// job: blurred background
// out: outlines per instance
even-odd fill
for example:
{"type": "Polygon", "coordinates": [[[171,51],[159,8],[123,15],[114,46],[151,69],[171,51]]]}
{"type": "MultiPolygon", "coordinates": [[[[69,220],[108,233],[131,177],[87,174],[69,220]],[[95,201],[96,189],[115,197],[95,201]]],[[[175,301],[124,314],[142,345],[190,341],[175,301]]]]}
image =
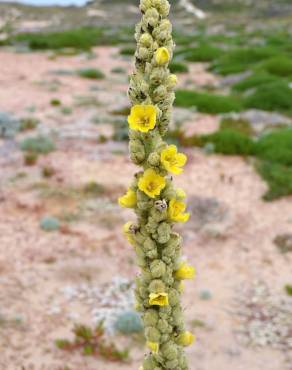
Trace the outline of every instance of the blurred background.
{"type": "MultiPolygon", "coordinates": [[[[138,272],[133,249],[121,235],[121,227],[126,221],[135,219],[132,211],[118,208],[117,198],[123,194],[137,169],[129,160],[127,116],[129,112],[127,93],[128,77],[133,68],[134,26],[140,17],[137,0],[50,0],[0,1],[0,348],[0,370],[97,370],[138,369],[145,353],[144,341],[140,317],[134,312],[133,283],[138,272]]],[[[187,350],[191,370],[292,370],[292,364],[292,128],[292,0],[249,0],[173,0],[171,11],[176,49],[170,68],[179,78],[172,124],[167,141],[177,144],[189,157],[185,172],[174,180],[187,191],[191,220],[179,230],[184,236],[184,254],[197,270],[197,279],[186,284],[183,304],[187,328],[196,334],[197,342],[187,350]]]]}

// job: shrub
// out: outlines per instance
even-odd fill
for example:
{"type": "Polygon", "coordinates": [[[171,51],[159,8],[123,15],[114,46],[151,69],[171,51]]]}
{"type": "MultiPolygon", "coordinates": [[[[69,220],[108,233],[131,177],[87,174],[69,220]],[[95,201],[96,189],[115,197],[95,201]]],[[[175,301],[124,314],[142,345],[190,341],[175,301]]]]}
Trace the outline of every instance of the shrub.
{"type": "Polygon", "coordinates": [[[223,54],[223,50],[219,48],[209,44],[201,44],[196,47],[181,49],[182,50],[178,51],[176,55],[181,55],[186,60],[192,62],[209,62],[214,60],[218,58],[223,54]]]}
{"type": "Polygon", "coordinates": [[[20,128],[20,122],[12,116],[11,115],[4,112],[0,112],[0,138],[13,138],[18,132],[20,128]]]}
{"type": "Polygon", "coordinates": [[[277,55],[277,50],[273,48],[269,47],[253,47],[251,48],[241,48],[232,50],[223,54],[217,61],[212,64],[211,69],[212,70],[220,74],[225,75],[242,72],[246,70],[254,64],[262,61],[266,59],[277,55]]]}
{"type": "Polygon", "coordinates": [[[241,110],[241,105],[240,101],[236,98],[231,96],[227,96],[196,92],[187,90],[178,90],[176,94],[176,100],[175,102],[176,106],[188,108],[191,107],[196,107],[198,111],[206,113],[214,114],[232,112],[237,112],[241,110]]]}
{"type": "Polygon", "coordinates": [[[38,159],[38,154],[33,152],[28,152],[24,154],[24,161],[25,165],[30,166],[32,166],[36,164],[38,159]]]}
{"type": "Polygon", "coordinates": [[[282,77],[292,77],[292,62],[291,57],[281,56],[277,56],[261,63],[258,68],[264,70],[273,75],[279,76],[282,77]]]}
{"type": "Polygon", "coordinates": [[[56,98],[52,99],[51,98],[50,104],[53,106],[60,106],[62,104],[60,100],[56,98]]]}
{"type": "Polygon", "coordinates": [[[55,171],[53,167],[49,166],[44,166],[42,169],[42,176],[46,178],[48,178],[52,177],[55,173],[55,171]]]}
{"type": "Polygon", "coordinates": [[[278,111],[289,114],[292,114],[292,89],[283,81],[278,81],[258,87],[255,92],[250,95],[244,99],[244,108],[252,108],[270,111],[278,111]]]}
{"type": "Polygon", "coordinates": [[[20,130],[22,131],[26,131],[35,129],[39,123],[39,120],[37,118],[31,117],[27,117],[20,120],[20,130]]]}
{"type": "Polygon", "coordinates": [[[272,75],[265,72],[258,72],[260,73],[255,73],[248,77],[236,83],[232,86],[233,91],[243,92],[247,90],[259,87],[259,86],[267,84],[273,82],[279,81],[278,77],[276,77],[272,75]]]}
{"type": "Polygon", "coordinates": [[[82,325],[76,325],[73,330],[74,336],[73,341],[65,339],[57,339],[54,344],[60,349],[72,353],[77,350],[81,350],[84,355],[89,356],[98,356],[106,360],[116,362],[123,362],[128,360],[129,354],[129,349],[119,350],[113,342],[110,342],[105,333],[102,325],[98,325],[94,330],[86,326],[82,325]]]}
{"type": "Polygon", "coordinates": [[[120,54],[126,56],[134,56],[136,50],[135,47],[131,46],[126,46],[120,49],[120,54]]]}
{"type": "Polygon", "coordinates": [[[222,119],[220,123],[220,128],[221,130],[228,129],[234,130],[243,134],[250,136],[253,134],[253,131],[249,122],[249,121],[243,119],[237,118],[239,119],[234,119],[230,117],[226,117],[222,119]]]}
{"type": "Polygon", "coordinates": [[[40,226],[42,230],[49,232],[56,231],[60,228],[60,222],[57,218],[49,216],[45,216],[40,222],[40,226]]]}
{"type": "Polygon", "coordinates": [[[284,287],[287,294],[287,295],[292,296],[292,284],[286,284],[288,285],[284,285],[286,286],[284,287]]]}
{"type": "Polygon", "coordinates": [[[264,194],[263,199],[269,201],[274,200],[280,197],[292,195],[292,168],[290,167],[284,166],[278,163],[265,162],[261,161],[256,167],[257,170],[260,175],[267,183],[269,187],[268,191],[264,194]]]}
{"type": "Polygon", "coordinates": [[[143,326],[142,321],[140,316],[137,312],[133,311],[126,311],[119,315],[115,324],[115,329],[119,332],[123,334],[129,334],[141,332],[143,330],[143,326]]]}
{"type": "Polygon", "coordinates": [[[287,128],[285,129],[276,130],[260,138],[256,145],[255,150],[255,154],[257,157],[266,161],[275,162],[284,165],[292,167],[292,129],[287,128]]]}
{"type": "Polygon", "coordinates": [[[122,42],[128,41],[128,39],[125,35],[125,30],[114,30],[110,32],[107,29],[95,27],[82,27],[78,28],[72,29],[57,32],[27,33],[18,34],[10,39],[10,43],[27,43],[31,49],[36,50],[61,49],[66,48],[74,48],[78,50],[89,50],[93,47],[99,45],[116,45],[122,42]]]}
{"type": "Polygon", "coordinates": [[[99,70],[95,68],[85,68],[77,71],[77,74],[81,77],[89,79],[102,79],[105,77],[103,73],[99,70]]]}
{"type": "Polygon", "coordinates": [[[201,136],[202,141],[206,144],[209,143],[214,143],[214,150],[216,153],[220,153],[228,155],[242,155],[246,156],[252,154],[254,150],[254,142],[247,136],[237,131],[229,129],[224,129],[211,134],[201,136]]]}
{"type": "Polygon", "coordinates": [[[127,74],[127,70],[123,67],[116,67],[112,69],[111,72],[117,74],[127,74]]]}
{"type": "Polygon", "coordinates": [[[43,154],[47,154],[55,150],[55,146],[53,142],[50,138],[43,136],[38,136],[36,137],[30,137],[23,140],[20,145],[21,149],[21,150],[26,151],[32,153],[43,154]]]}
{"type": "Polygon", "coordinates": [[[189,70],[188,66],[186,64],[179,62],[172,62],[169,67],[171,73],[187,73],[189,70]]]}

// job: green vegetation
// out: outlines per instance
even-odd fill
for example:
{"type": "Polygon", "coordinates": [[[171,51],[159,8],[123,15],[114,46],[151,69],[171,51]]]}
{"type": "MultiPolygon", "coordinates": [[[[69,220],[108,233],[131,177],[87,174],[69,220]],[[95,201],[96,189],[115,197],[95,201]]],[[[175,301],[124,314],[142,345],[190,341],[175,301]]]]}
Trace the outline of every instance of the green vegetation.
{"type": "Polygon", "coordinates": [[[39,135],[39,136],[34,137],[30,137],[23,140],[20,145],[21,149],[21,150],[32,153],[41,154],[47,154],[55,150],[55,145],[53,141],[48,137],[39,135]]]}
{"type": "Polygon", "coordinates": [[[25,117],[27,118],[22,118],[20,121],[20,131],[27,131],[35,129],[39,123],[39,120],[37,118],[31,117],[25,117]]]}
{"type": "Polygon", "coordinates": [[[235,120],[228,118],[224,118],[221,123],[219,131],[206,135],[195,135],[186,138],[181,131],[176,132],[176,137],[182,145],[190,146],[205,147],[212,145],[212,152],[229,155],[254,156],[257,160],[256,169],[260,175],[268,184],[268,190],[263,197],[265,200],[270,201],[285,196],[292,195],[292,129],[288,128],[283,128],[274,130],[255,141],[251,138],[250,126],[245,120],[235,120]]]}
{"type": "Polygon", "coordinates": [[[268,191],[264,194],[263,198],[268,201],[271,201],[281,197],[291,195],[292,193],[292,167],[288,167],[277,163],[264,162],[260,162],[256,168],[258,172],[261,176],[267,183],[269,187],[268,191]]]}
{"type": "Polygon", "coordinates": [[[210,44],[203,43],[203,44],[198,45],[197,47],[187,48],[183,48],[177,51],[174,55],[182,57],[187,61],[194,62],[208,62],[213,61],[218,58],[224,53],[223,50],[210,44]]]}
{"type": "Polygon", "coordinates": [[[143,324],[140,315],[135,311],[128,311],[121,313],[117,318],[117,320],[115,324],[115,329],[119,332],[123,334],[128,335],[134,333],[138,333],[143,331],[143,324]]]}
{"type": "Polygon", "coordinates": [[[255,155],[262,160],[274,163],[278,163],[282,165],[292,167],[292,129],[284,128],[285,129],[275,130],[268,134],[261,137],[257,143],[255,150],[255,155]]]}
{"type": "Polygon", "coordinates": [[[95,68],[85,68],[77,71],[77,74],[81,77],[89,79],[102,79],[105,77],[103,73],[99,70],[95,68]]]}
{"type": "Polygon", "coordinates": [[[28,166],[32,166],[36,164],[38,159],[38,154],[33,152],[28,152],[24,154],[24,164],[28,166]]]}
{"type": "Polygon", "coordinates": [[[186,73],[190,70],[189,69],[187,65],[187,64],[180,62],[172,62],[169,67],[171,73],[186,73]]]}
{"type": "Polygon", "coordinates": [[[269,73],[276,76],[284,77],[288,77],[292,78],[292,58],[284,55],[281,55],[267,60],[262,63],[258,66],[258,68],[264,70],[269,73]]]}
{"type": "Polygon", "coordinates": [[[44,166],[42,169],[42,176],[46,178],[51,178],[55,173],[55,171],[53,167],[49,166],[44,166]]]}
{"type": "Polygon", "coordinates": [[[259,86],[254,92],[245,98],[243,103],[245,108],[254,108],[269,111],[276,111],[292,115],[292,89],[287,85],[289,84],[282,81],[278,81],[276,82],[271,82],[271,83],[259,86]]]}
{"type": "Polygon", "coordinates": [[[267,84],[272,82],[276,82],[279,81],[278,77],[272,75],[265,72],[258,72],[260,73],[255,73],[240,81],[234,84],[232,87],[233,90],[239,92],[244,92],[250,89],[258,88],[259,86],[267,84]]]}
{"type": "Polygon", "coordinates": [[[236,112],[241,111],[242,107],[240,101],[236,97],[230,96],[226,96],[186,90],[178,90],[176,93],[176,100],[175,102],[176,106],[188,108],[191,107],[197,108],[198,111],[206,113],[214,114],[232,112],[236,112]]]}
{"type": "Polygon", "coordinates": [[[221,153],[227,155],[240,155],[247,156],[252,154],[254,150],[254,144],[252,140],[248,136],[241,133],[235,130],[229,129],[222,129],[212,134],[206,135],[202,135],[201,139],[204,144],[210,143],[214,144],[214,151],[217,153],[221,153]]]}
{"type": "Polygon", "coordinates": [[[134,56],[136,50],[135,47],[131,46],[126,46],[120,49],[120,54],[126,56],[134,56]]]}
{"type": "Polygon", "coordinates": [[[123,67],[116,67],[112,69],[111,72],[117,74],[125,74],[125,75],[127,74],[127,70],[123,67]]]}
{"type": "Polygon", "coordinates": [[[235,119],[228,117],[226,117],[222,119],[220,123],[220,129],[223,130],[227,129],[228,130],[234,130],[242,134],[249,136],[251,136],[253,133],[251,126],[249,122],[243,119],[235,119]]]}
{"type": "Polygon", "coordinates": [[[73,341],[70,341],[66,339],[59,339],[55,341],[55,344],[59,349],[67,351],[71,353],[77,351],[81,350],[84,356],[100,356],[104,359],[110,361],[117,362],[124,362],[128,360],[129,354],[129,350],[119,350],[114,343],[108,341],[105,337],[105,333],[101,325],[97,326],[94,330],[88,327],[83,325],[76,325],[73,330],[73,331],[75,337],[73,341]]]}
{"type": "Polygon", "coordinates": [[[285,292],[286,290],[287,295],[292,296],[292,284],[288,284],[286,285],[285,286],[285,292]]]}
{"type": "Polygon", "coordinates": [[[42,218],[40,222],[40,226],[42,230],[49,232],[57,231],[60,227],[60,223],[59,219],[56,218],[51,216],[46,216],[42,218]]]}
{"type": "Polygon", "coordinates": [[[242,48],[230,50],[229,52],[226,52],[211,65],[211,70],[215,72],[220,74],[225,75],[242,72],[250,68],[255,64],[262,61],[277,55],[277,49],[270,47],[251,47],[249,48],[242,48]]]}
{"type": "Polygon", "coordinates": [[[62,104],[62,103],[59,99],[55,98],[53,98],[52,100],[51,98],[50,104],[53,106],[61,106],[62,104]]]}
{"type": "Polygon", "coordinates": [[[15,44],[23,43],[28,45],[33,50],[50,50],[68,48],[74,48],[78,50],[90,50],[92,47],[100,45],[115,45],[127,42],[129,38],[127,30],[123,29],[109,32],[106,28],[88,27],[81,27],[79,28],[71,29],[57,32],[37,33],[24,33],[11,37],[9,41],[10,44],[15,44]]]}

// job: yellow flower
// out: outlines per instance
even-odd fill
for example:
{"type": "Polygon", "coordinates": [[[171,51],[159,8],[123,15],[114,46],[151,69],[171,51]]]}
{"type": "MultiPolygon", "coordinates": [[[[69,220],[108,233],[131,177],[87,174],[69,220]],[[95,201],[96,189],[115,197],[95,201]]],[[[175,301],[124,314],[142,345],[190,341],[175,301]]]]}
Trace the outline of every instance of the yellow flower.
{"type": "Polygon", "coordinates": [[[157,112],[155,106],[151,105],[136,105],[131,108],[131,113],[128,117],[128,121],[130,129],[135,130],[142,132],[147,132],[155,127],[156,123],[157,116],[157,112]]]}
{"type": "Polygon", "coordinates": [[[126,238],[131,245],[135,245],[135,242],[133,236],[133,231],[131,230],[134,224],[132,221],[130,221],[123,225],[123,232],[126,238]]]}
{"type": "Polygon", "coordinates": [[[168,294],[166,293],[150,293],[149,298],[149,303],[150,305],[167,306],[169,303],[168,298],[168,294]]]}
{"type": "Polygon", "coordinates": [[[118,201],[121,207],[130,208],[132,208],[136,206],[137,200],[136,191],[135,193],[132,189],[128,189],[127,193],[123,196],[118,199],[118,201]]]}
{"type": "Polygon", "coordinates": [[[182,202],[175,199],[171,199],[169,203],[168,212],[168,216],[170,219],[171,220],[177,222],[186,222],[189,220],[190,214],[188,213],[184,213],[184,212],[186,208],[186,204],[182,202]]]}
{"type": "Polygon", "coordinates": [[[139,370],[144,370],[143,366],[141,366],[140,365],[139,370]]]}
{"type": "Polygon", "coordinates": [[[167,64],[170,60],[170,54],[167,48],[165,47],[161,47],[159,48],[158,48],[155,54],[155,60],[158,65],[163,65],[167,64]]]}
{"type": "Polygon", "coordinates": [[[186,198],[186,194],[184,190],[181,188],[177,188],[176,190],[176,194],[179,199],[184,199],[186,198]]]}
{"type": "Polygon", "coordinates": [[[178,336],[177,341],[178,344],[183,346],[187,346],[191,345],[194,341],[195,340],[195,336],[190,332],[189,331],[185,331],[178,336]]]}
{"type": "Polygon", "coordinates": [[[155,170],[151,169],[147,169],[139,180],[138,183],[138,188],[146,194],[151,198],[154,198],[159,195],[162,189],[166,186],[166,182],[164,178],[158,174],[157,174],[155,170]]]}
{"type": "Polygon", "coordinates": [[[147,341],[147,346],[152,352],[153,353],[157,354],[159,351],[159,343],[155,342],[147,341]]]}
{"type": "Polygon", "coordinates": [[[180,280],[189,279],[193,279],[195,275],[195,270],[193,266],[187,265],[187,264],[183,262],[180,266],[179,269],[175,271],[175,277],[180,280]]]}
{"type": "Polygon", "coordinates": [[[175,145],[169,145],[168,147],[161,152],[161,162],[167,171],[168,171],[174,174],[179,174],[183,171],[182,167],[186,164],[187,158],[186,154],[181,153],[177,153],[177,149],[175,145]]]}

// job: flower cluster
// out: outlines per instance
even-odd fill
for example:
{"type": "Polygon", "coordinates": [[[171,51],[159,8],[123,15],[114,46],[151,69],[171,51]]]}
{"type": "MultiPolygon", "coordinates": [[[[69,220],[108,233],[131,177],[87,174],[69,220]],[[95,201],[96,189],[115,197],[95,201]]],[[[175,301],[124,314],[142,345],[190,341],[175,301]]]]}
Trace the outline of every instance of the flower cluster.
{"type": "Polygon", "coordinates": [[[174,224],[188,221],[190,216],[185,201],[186,195],[183,189],[174,187],[172,175],[177,175],[182,173],[187,162],[187,155],[178,152],[176,145],[168,145],[163,139],[169,127],[174,96],[174,88],[177,82],[177,77],[169,72],[168,66],[172,58],[174,46],[171,33],[172,27],[168,19],[170,6],[168,0],[141,0],[140,7],[143,19],[137,24],[136,33],[137,49],[135,55],[135,70],[130,79],[129,94],[132,105],[128,119],[130,143],[130,157],[135,164],[141,166],[142,170],[136,174],[133,182],[125,194],[119,198],[119,203],[122,207],[133,208],[137,216],[137,223],[129,222],[125,224],[123,230],[126,237],[135,250],[141,273],[136,280],[136,309],[141,312],[145,330],[145,335],[150,353],[145,357],[141,370],[189,370],[183,347],[191,345],[195,337],[185,329],[180,302],[180,297],[183,290],[183,280],[194,278],[195,272],[194,268],[181,260],[181,237],[174,230],[174,224]]]}

